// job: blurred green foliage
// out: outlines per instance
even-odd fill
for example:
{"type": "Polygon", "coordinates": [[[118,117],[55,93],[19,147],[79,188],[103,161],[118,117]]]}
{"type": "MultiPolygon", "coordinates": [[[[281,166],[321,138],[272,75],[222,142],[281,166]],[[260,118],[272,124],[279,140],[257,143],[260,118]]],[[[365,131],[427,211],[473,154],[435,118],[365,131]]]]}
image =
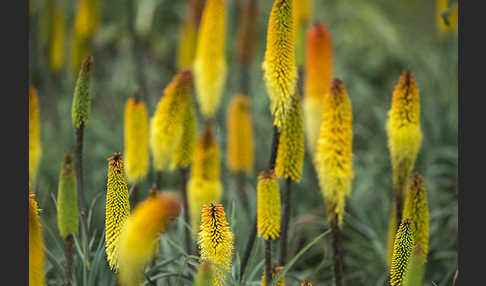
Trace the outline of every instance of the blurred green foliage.
{"type": "MultiPolygon", "coordinates": [[[[385,130],[385,123],[393,89],[402,70],[408,68],[415,73],[421,96],[421,118],[424,140],[414,170],[424,175],[430,211],[430,242],[425,285],[449,285],[457,266],[458,80],[458,34],[445,34],[438,31],[435,1],[412,0],[408,1],[315,0],[312,19],[322,21],[330,27],[334,48],[334,75],[344,81],[352,102],[353,116],[355,177],[344,223],[345,273],[349,285],[386,285],[389,276],[386,264],[386,236],[392,196],[391,169],[385,130]]],[[[83,260],[76,256],[74,268],[74,285],[109,285],[114,277],[106,264],[103,244],[104,204],[106,190],[107,160],[114,152],[123,151],[124,102],[138,89],[135,58],[140,61],[148,94],[142,94],[151,116],[165,86],[176,72],[175,66],[179,29],[187,14],[187,1],[159,0],[134,0],[134,10],[129,9],[129,1],[99,0],[102,24],[89,43],[90,54],[94,55],[95,63],[91,83],[92,108],[89,126],[85,130],[84,172],[86,198],[94,206],[90,224],[91,244],[90,271],[83,271],[83,260]],[[129,13],[133,13],[139,49],[132,53],[129,13]]],[[[77,71],[72,70],[69,59],[77,1],[60,1],[66,16],[65,52],[64,65],[59,73],[49,71],[48,36],[49,0],[35,0],[30,19],[29,80],[38,89],[40,108],[43,154],[35,190],[42,213],[48,260],[46,268],[49,285],[62,285],[64,260],[62,242],[57,229],[55,200],[63,153],[74,151],[74,130],[71,123],[71,107],[77,71]]],[[[225,190],[223,203],[236,236],[235,273],[239,273],[239,261],[243,253],[253,215],[245,213],[236,196],[236,180],[226,168],[225,111],[231,96],[240,91],[240,67],[235,58],[237,12],[235,4],[244,0],[227,0],[228,15],[227,44],[228,77],[215,128],[218,142],[222,152],[222,178],[225,190]]],[[[259,9],[256,51],[250,74],[256,162],[254,175],[247,178],[252,209],[256,206],[255,197],[258,172],[267,165],[271,142],[272,126],[268,99],[262,78],[261,64],[265,47],[266,29],[272,1],[258,1],[259,9]]],[[[294,201],[289,236],[290,258],[326,228],[325,209],[310,158],[306,156],[302,182],[294,186],[294,201]]],[[[183,224],[181,218],[163,235],[161,253],[156,264],[164,265],[156,272],[154,266],[148,271],[160,278],[160,285],[174,285],[177,280],[188,286],[194,274],[175,243],[181,241],[183,224]]],[[[332,285],[332,269],[328,239],[324,238],[303,255],[286,276],[288,286],[308,278],[316,285],[332,285]]],[[[249,281],[257,282],[263,270],[262,242],[258,239],[246,274],[254,274],[249,281]]],[[[178,190],[180,177],[177,172],[164,174],[164,189],[178,190]]],[[[153,181],[153,172],[140,187],[144,198],[153,181]]]]}

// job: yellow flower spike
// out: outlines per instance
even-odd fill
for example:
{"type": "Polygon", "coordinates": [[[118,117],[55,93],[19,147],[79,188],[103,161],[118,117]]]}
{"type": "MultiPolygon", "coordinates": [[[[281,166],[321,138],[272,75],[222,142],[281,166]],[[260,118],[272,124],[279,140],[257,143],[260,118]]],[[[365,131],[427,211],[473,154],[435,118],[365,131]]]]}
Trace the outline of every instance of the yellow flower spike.
{"type": "Polygon", "coordinates": [[[234,96],[229,105],[227,113],[227,148],[228,168],[234,172],[245,172],[249,173],[253,170],[254,154],[253,134],[251,112],[251,101],[250,97],[243,94],[239,94],[234,96]]]}
{"type": "Polygon", "coordinates": [[[418,248],[422,255],[427,256],[428,251],[429,233],[429,215],[426,192],[424,184],[424,180],[422,176],[418,174],[413,174],[410,178],[408,186],[408,189],[403,212],[403,217],[409,218],[414,235],[415,244],[415,248],[418,248]]]}
{"type": "Polygon", "coordinates": [[[199,266],[196,276],[194,280],[194,286],[212,286],[212,277],[213,273],[211,266],[211,264],[207,262],[202,262],[199,266]]]}
{"type": "Polygon", "coordinates": [[[191,177],[195,177],[210,181],[213,180],[219,180],[220,176],[220,152],[218,148],[214,131],[213,123],[207,123],[205,127],[202,132],[198,142],[197,143],[194,155],[194,161],[191,170],[191,177]]]}
{"type": "Polygon", "coordinates": [[[57,201],[58,221],[58,225],[59,231],[62,237],[65,238],[70,235],[75,235],[78,231],[78,204],[76,180],[76,176],[73,170],[74,165],[73,156],[70,152],[64,155],[59,181],[57,201]]]}
{"type": "Polygon", "coordinates": [[[266,48],[264,61],[262,65],[266,87],[270,100],[270,106],[271,112],[274,117],[274,123],[280,130],[283,125],[284,118],[287,116],[288,111],[291,107],[291,98],[294,92],[297,78],[297,70],[295,64],[295,44],[293,26],[292,0],[275,0],[273,4],[268,26],[266,48]]]}
{"type": "Polygon", "coordinates": [[[107,259],[111,268],[116,271],[118,270],[118,259],[119,251],[118,243],[121,230],[130,212],[129,199],[123,160],[121,153],[115,153],[114,156],[109,158],[107,187],[106,204],[105,229],[106,233],[105,235],[107,259]]]}
{"type": "Polygon", "coordinates": [[[256,0],[248,0],[245,5],[241,7],[239,15],[238,32],[237,36],[236,51],[236,56],[239,62],[244,63],[249,63],[252,61],[254,54],[255,41],[258,27],[256,19],[258,17],[257,12],[257,4],[256,0]]]}
{"type": "Polygon", "coordinates": [[[144,201],[137,205],[133,212],[128,218],[120,234],[119,243],[119,274],[121,285],[128,286],[135,285],[139,285],[142,280],[144,268],[153,258],[156,252],[158,241],[160,234],[164,232],[168,222],[179,216],[181,209],[180,200],[175,196],[169,193],[162,193],[160,194],[154,193],[144,201]]]}
{"type": "Polygon", "coordinates": [[[52,34],[50,49],[50,67],[53,72],[58,72],[62,68],[64,57],[64,47],[65,25],[65,19],[64,10],[62,6],[55,0],[54,16],[52,20],[52,34]]]}
{"type": "Polygon", "coordinates": [[[301,286],[312,286],[312,282],[308,280],[304,280],[301,284],[301,286]]]}
{"type": "Polygon", "coordinates": [[[34,286],[41,286],[45,285],[44,264],[45,260],[44,247],[44,242],[42,232],[42,227],[38,213],[38,205],[35,199],[35,195],[29,191],[29,259],[29,285],[34,286]]]}
{"type": "Polygon", "coordinates": [[[391,273],[390,282],[391,286],[398,286],[402,285],[403,279],[406,273],[409,262],[410,257],[414,246],[414,236],[412,228],[409,219],[405,218],[400,225],[395,239],[393,256],[391,268],[391,273]]]}
{"type": "Polygon", "coordinates": [[[327,208],[328,220],[330,223],[336,217],[339,225],[341,227],[345,204],[346,197],[350,195],[352,182],[354,176],[352,158],[352,117],[351,102],[349,98],[343,82],[338,79],[334,79],[331,85],[330,92],[324,96],[322,120],[319,138],[317,144],[316,153],[314,158],[318,175],[320,185],[327,208]]]}
{"type": "Polygon", "coordinates": [[[188,20],[180,27],[177,55],[177,64],[178,70],[182,70],[186,68],[191,68],[194,60],[196,47],[196,38],[197,38],[195,25],[192,21],[188,20]]]}
{"type": "Polygon", "coordinates": [[[40,129],[39,102],[38,98],[37,91],[32,85],[29,88],[29,189],[34,184],[40,162],[42,155],[42,148],[40,138],[40,129]]]}
{"type": "Polygon", "coordinates": [[[414,74],[408,70],[404,70],[400,77],[393,93],[391,108],[388,113],[388,119],[386,125],[386,129],[388,137],[388,147],[390,151],[393,175],[393,181],[395,197],[401,201],[406,189],[406,181],[413,167],[422,143],[422,134],[420,124],[420,103],[419,92],[414,74]]]}
{"type": "Polygon", "coordinates": [[[293,21],[296,45],[296,61],[298,66],[304,65],[305,59],[305,32],[311,19],[312,5],[312,0],[293,0],[293,21]]]}
{"type": "MultiPolygon", "coordinates": [[[[201,212],[201,224],[198,239],[198,245],[200,250],[201,260],[205,260],[210,262],[219,266],[227,271],[231,271],[231,266],[234,249],[234,235],[232,232],[226,219],[224,208],[221,204],[211,204],[209,205],[205,205],[201,212]]],[[[212,285],[221,286],[225,283],[218,277],[217,272],[225,281],[226,278],[222,271],[213,266],[213,281],[212,285]]]]}
{"type": "Polygon", "coordinates": [[[167,169],[172,154],[178,145],[182,136],[184,120],[188,104],[190,100],[192,89],[192,82],[193,78],[190,70],[184,70],[176,75],[165,89],[164,93],[159,102],[155,113],[151,120],[150,127],[150,144],[153,157],[154,166],[157,171],[163,171],[167,169]]]}
{"type": "Polygon", "coordinates": [[[279,186],[273,170],[269,169],[270,170],[264,170],[259,174],[257,189],[257,228],[259,236],[263,236],[265,240],[271,239],[275,239],[280,236],[281,210],[280,195],[279,186]]]}
{"type": "Polygon", "coordinates": [[[128,182],[135,183],[142,181],[147,175],[149,168],[148,128],[148,117],[145,103],[139,99],[129,98],[126,102],[125,108],[124,129],[125,161],[126,171],[128,182]]]}
{"type": "MultiPolygon", "coordinates": [[[[272,279],[276,277],[280,271],[285,267],[282,266],[277,266],[275,262],[272,262],[272,279]]],[[[285,275],[282,275],[275,285],[276,286],[285,286],[285,275]]],[[[261,286],[266,286],[265,271],[264,269],[261,280],[261,286]]]]}
{"type": "Polygon", "coordinates": [[[212,123],[208,123],[203,130],[194,152],[194,159],[191,168],[191,173],[187,187],[189,208],[191,219],[191,223],[194,233],[198,233],[199,229],[201,212],[202,207],[207,204],[220,202],[223,194],[223,187],[220,178],[220,152],[218,149],[212,123]]]}
{"type": "Polygon", "coordinates": [[[279,142],[275,166],[275,173],[278,178],[289,178],[296,182],[299,182],[301,178],[304,156],[304,143],[303,122],[300,99],[298,92],[296,92],[292,98],[292,104],[279,138],[279,142]]]}
{"type": "Polygon", "coordinates": [[[307,33],[307,44],[306,67],[304,85],[303,109],[304,123],[307,145],[312,155],[315,151],[322,119],[323,105],[323,96],[328,93],[330,88],[332,78],[333,66],[333,57],[331,37],[328,27],[320,23],[316,23],[307,33]]]}
{"type": "Polygon", "coordinates": [[[425,265],[427,260],[429,237],[429,213],[427,203],[427,197],[423,177],[418,174],[412,174],[408,184],[407,193],[403,212],[403,216],[409,218],[414,235],[415,244],[411,256],[407,273],[404,279],[404,285],[410,286],[419,285],[423,285],[423,281],[425,270],[425,265]]]}
{"type": "Polygon", "coordinates": [[[202,112],[205,118],[213,118],[215,115],[219,106],[227,74],[227,65],[225,56],[226,50],[225,42],[226,40],[226,13],[225,0],[207,0],[202,15],[198,36],[196,54],[193,67],[195,78],[196,95],[202,112]]]}
{"type": "Polygon", "coordinates": [[[447,24],[442,16],[442,15],[449,7],[449,0],[436,0],[436,18],[437,24],[440,30],[444,34],[448,34],[453,32],[457,32],[458,22],[458,2],[454,3],[451,7],[450,13],[447,16],[446,14],[447,24]]]}
{"type": "Polygon", "coordinates": [[[181,136],[181,139],[172,156],[171,161],[170,169],[173,170],[177,167],[186,168],[192,163],[194,155],[194,151],[197,139],[197,121],[195,108],[192,99],[187,108],[183,124],[183,132],[181,136]]]}
{"type": "Polygon", "coordinates": [[[86,39],[92,36],[96,31],[99,25],[100,19],[98,0],[80,0],[76,11],[74,27],[75,31],[81,39],[86,39]]]}

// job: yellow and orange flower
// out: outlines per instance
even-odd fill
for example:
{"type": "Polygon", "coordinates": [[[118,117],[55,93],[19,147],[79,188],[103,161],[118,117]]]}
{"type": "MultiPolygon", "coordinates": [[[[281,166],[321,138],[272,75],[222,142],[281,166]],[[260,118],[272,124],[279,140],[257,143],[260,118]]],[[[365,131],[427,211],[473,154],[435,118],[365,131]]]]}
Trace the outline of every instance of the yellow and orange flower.
{"type": "MultiPolygon", "coordinates": [[[[234,236],[226,219],[224,208],[221,204],[211,204],[204,206],[201,212],[201,224],[198,239],[198,243],[202,262],[203,261],[208,261],[219,266],[227,271],[231,271],[231,266],[234,249],[234,236]]],[[[218,286],[224,285],[223,281],[227,279],[226,278],[222,271],[213,266],[213,285],[218,286]],[[216,273],[222,276],[223,280],[221,280],[216,273]]]]}
{"type": "Polygon", "coordinates": [[[251,101],[250,97],[239,93],[238,95],[234,96],[228,107],[227,116],[227,130],[228,138],[227,149],[228,167],[234,172],[251,172],[253,168],[254,154],[253,134],[251,114],[251,101]]]}
{"type": "Polygon", "coordinates": [[[35,195],[29,191],[29,260],[29,285],[36,286],[41,286],[45,285],[44,265],[45,261],[44,246],[44,242],[42,232],[42,227],[38,213],[39,211],[37,202],[35,200],[35,195]]]}
{"type": "Polygon", "coordinates": [[[275,165],[275,173],[278,178],[289,178],[296,182],[299,182],[301,178],[304,158],[304,139],[303,122],[300,99],[300,98],[297,92],[292,96],[291,110],[289,111],[283,127],[280,134],[276,160],[275,165]]]}
{"type": "Polygon", "coordinates": [[[351,102],[347,93],[343,82],[338,79],[334,79],[331,85],[330,93],[324,96],[323,114],[319,139],[317,143],[317,150],[315,156],[315,162],[321,189],[327,207],[328,221],[334,221],[336,218],[340,227],[345,207],[345,201],[351,192],[351,182],[354,176],[352,158],[352,117],[351,102]]]}
{"type": "Polygon", "coordinates": [[[29,191],[35,180],[38,170],[39,165],[42,155],[42,148],[40,138],[40,129],[39,102],[38,98],[37,91],[33,86],[29,86],[29,191]]]}
{"type": "Polygon", "coordinates": [[[191,220],[191,224],[195,233],[199,231],[201,209],[207,204],[213,203],[217,203],[221,200],[223,193],[223,187],[220,178],[220,152],[217,145],[212,123],[208,123],[205,127],[196,146],[193,163],[191,169],[191,174],[187,186],[189,208],[191,220]]]}
{"type": "Polygon", "coordinates": [[[180,200],[169,193],[165,193],[159,194],[155,192],[144,201],[137,205],[133,212],[128,218],[120,234],[119,243],[119,268],[120,282],[125,286],[137,285],[142,281],[144,268],[153,258],[155,254],[159,237],[164,231],[168,222],[179,216],[181,208],[180,200]]]}
{"type": "Polygon", "coordinates": [[[129,182],[134,183],[142,181],[148,173],[149,167],[148,129],[148,117],[146,107],[144,102],[138,99],[131,98],[126,101],[125,110],[124,138],[125,144],[125,161],[127,178],[129,182]]]}
{"type": "Polygon", "coordinates": [[[195,79],[196,94],[202,114],[207,118],[213,118],[218,110],[227,74],[226,51],[226,13],[225,0],[207,0],[202,16],[198,35],[196,53],[193,67],[195,79]]]}
{"type": "Polygon", "coordinates": [[[259,174],[257,189],[257,228],[259,236],[263,236],[265,240],[278,238],[280,234],[280,219],[281,207],[279,186],[273,170],[264,170],[259,174]]]}
{"type": "Polygon", "coordinates": [[[192,84],[193,78],[190,70],[184,70],[175,76],[165,89],[164,93],[159,102],[155,113],[150,122],[150,145],[153,156],[153,160],[154,166],[157,171],[163,171],[167,169],[171,157],[180,142],[183,132],[184,120],[190,100],[192,89],[192,84]]]}
{"type": "Polygon", "coordinates": [[[130,212],[129,197],[123,160],[121,153],[115,153],[114,157],[109,157],[106,201],[105,214],[105,238],[106,244],[105,248],[110,268],[117,271],[119,266],[118,263],[119,249],[118,244],[120,233],[128,217],[130,212]]]}
{"type": "Polygon", "coordinates": [[[322,119],[323,105],[323,98],[329,91],[332,79],[333,65],[333,57],[331,37],[328,27],[318,22],[313,28],[308,31],[307,36],[307,47],[306,68],[304,84],[303,112],[307,145],[311,153],[314,155],[322,119]]]}
{"type": "Polygon", "coordinates": [[[386,125],[386,129],[388,137],[388,145],[392,162],[393,180],[396,195],[401,197],[404,195],[406,187],[406,181],[413,168],[416,159],[422,143],[422,134],[420,122],[420,102],[419,91],[414,74],[410,70],[405,70],[401,75],[393,93],[391,108],[388,113],[388,119],[386,125]]]}
{"type": "Polygon", "coordinates": [[[270,106],[271,112],[274,117],[274,123],[280,130],[283,126],[287,114],[291,108],[291,98],[295,91],[295,87],[297,78],[297,71],[295,63],[295,41],[292,6],[292,0],[275,0],[273,4],[268,26],[266,48],[264,61],[262,65],[266,87],[270,100],[270,106]]]}

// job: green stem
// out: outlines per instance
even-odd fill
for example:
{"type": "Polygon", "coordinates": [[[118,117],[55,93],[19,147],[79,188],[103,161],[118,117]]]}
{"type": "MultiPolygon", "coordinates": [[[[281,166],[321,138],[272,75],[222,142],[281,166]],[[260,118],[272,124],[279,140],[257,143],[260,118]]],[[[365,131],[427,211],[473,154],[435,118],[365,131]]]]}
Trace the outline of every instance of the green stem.
{"type": "Polygon", "coordinates": [[[291,184],[292,182],[290,178],[287,178],[286,183],[286,189],[283,197],[284,211],[282,217],[282,221],[281,223],[282,227],[280,245],[280,254],[279,265],[282,266],[285,264],[287,251],[288,229],[289,222],[290,218],[291,208],[291,189],[292,191],[291,184]]]}
{"type": "Polygon", "coordinates": [[[341,247],[341,233],[337,221],[337,217],[331,221],[331,235],[332,253],[333,265],[334,285],[339,286],[345,286],[344,279],[344,266],[343,255],[341,247]]]}
{"type": "Polygon", "coordinates": [[[269,285],[272,280],[272,276],[271,257],[271,239],[267,239],[269,240],[264,240],[265,246],[264,254],[265,256],[265,277],[266,285],[269,285]]]}
{"type": "Polygon", "coordinates": [[[188,168],[181,168],[180,174],[181,176],[181,191],[183,204],[184,214],[184,218],[185,222],[189,227],[185,227],[185,239],[186,251],[188,255],[191,255],[191,247],[192,241],[190,232],[190,221],[188,204],[187,193],[188,168]]]}
{"type": "Polygon", "coordinates": [[[64,285],[71,285],[72,281],[72,274],[73,254],[73,250],[74,240],[72,235],[69,235],[65,238],[64,243],[65,257],[66,261],[65,270],[65,274],[64,285]]]}

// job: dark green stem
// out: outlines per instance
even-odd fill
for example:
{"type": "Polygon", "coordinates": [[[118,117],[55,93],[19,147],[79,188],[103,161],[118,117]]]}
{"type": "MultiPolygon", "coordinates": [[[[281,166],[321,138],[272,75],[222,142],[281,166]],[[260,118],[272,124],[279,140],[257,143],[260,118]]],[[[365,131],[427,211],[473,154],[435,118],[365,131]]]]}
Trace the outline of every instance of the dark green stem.
{"type": "Polygon", "coordinates": [[[133,190],[131,194],[131,198],[130,205],[132,210],[134,209],[136,204],[137,204],[138,198],[139,187],[139,183],[135,183],[133,187],[133,190]]]}
{"type": "Polygon", "coordinates": [[[185,227],[185,239],[186,251],[189,256],[191,253],[191,249],[192,241],[190,233],[190,226],[191,226],[190,221],[188,203],[187,194],[187,190],[188,168],[181,168],[180,174],[181,176],[181,192],[183,204],[184,214],[184,220],[185,222],[189,227],[185,227]]]}
{"type": "Polygon", "coordinates": [[[154,188],[157,190],[160,190],[162,186],[162,171],[156,171],[155,176],[154,184],[154,188]]]}
{"type": "Polygon", "coordinates": [[[271,239],[267,239],[269,240],[264,240],[265,246],[264,250],[265,264],[265,277],[266,285],[270,285],[270,283],[272,280],[272,274],[271,255],[271,239]]]}
{"type": "Polygon", "coordinates": [[[245,210],[245,211],[249,212],[249,204],[247,195],[245,191],[245,176],[246,176],[244,172],[241,171],[236,174],[236,179],[237,191],[239,198],[242,203],[245,210]]]}
{"type": "Polygon", "coordinates": [[[254,221],[254,222],[252,226],[250,235],[247,244],[244,255],[242,260],[241,267],[240,276],[241,280],[246,269],[247,264],[254,244],[257,232],[257,219],[255,216],[254,221]]]}
{"type": "Polygon", "coordinates": [[[286,263],[287,246],[288,236],[288,227],[290,218],[291,210],[291,190],[292,190],[291,186],[292,182],[290,178],[286,178],[286,189],[283,196],[284,211],[282,217],[281,225],[282,227],[280,245],[280,252],[279,265],[282,266],[286,263]]]}
{"type": "Polygon", "coordinates": [[[331,221],[331,234],[332,254],[333,264],[334,286],[345,286],[344,279],[344,269],[343,252],[341,248],[341,233],[337,221],[337,217],[331,221]]]}
{"type": "Polygon", "coordinates": [[[65,238],[64,243],[65,257],[66,261],[65,270],[65,274],[64,285],[71,285],[72,281],[72,274],[73,254],[73,250],[74,240],[72,235],[70,234],[65,238]]]}
{"type": "Polygon", "coordinates": [[[87,214],[86,201],[84,193],[83,184],[83,146],[84,128],[84,124],[81,124],[79,128],[76,128],[76,150],[75,154],[76,158],[75,163],[76,178],[78,198],[79,205],[79,209],[81,220],[81,245],[84,254],[87,255],[88,228],[87,223],[87,214]]]}

